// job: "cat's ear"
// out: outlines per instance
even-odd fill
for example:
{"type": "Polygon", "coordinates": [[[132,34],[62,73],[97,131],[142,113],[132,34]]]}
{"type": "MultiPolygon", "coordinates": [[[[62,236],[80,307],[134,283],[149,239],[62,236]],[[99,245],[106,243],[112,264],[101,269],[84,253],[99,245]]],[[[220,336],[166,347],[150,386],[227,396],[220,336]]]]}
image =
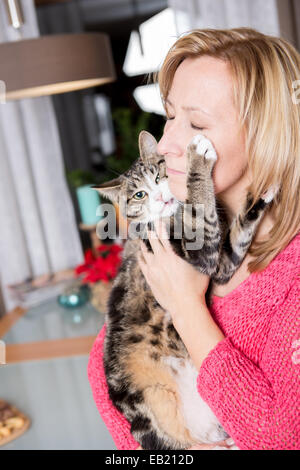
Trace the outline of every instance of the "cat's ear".
{"type": "Polygon", "coordinates": [[[101,195],[106,197],[112,201],[113,202],[119,202],[118,200],[119,198],[121,186],[123,180],[119,177],[112,180],[103,183],[98,185],[92,185],[91,187],[92,189],[96,189],[101,195]]]}
{"type": "Polygon", "coordinates": [[[148,161],[148,160],[157,158],[156,147],[157,149],[157,142],[153,135],[148,132],[144,130],[140,132],[139,137],[139,146],[140,156],[144,162],[148,161]]]}

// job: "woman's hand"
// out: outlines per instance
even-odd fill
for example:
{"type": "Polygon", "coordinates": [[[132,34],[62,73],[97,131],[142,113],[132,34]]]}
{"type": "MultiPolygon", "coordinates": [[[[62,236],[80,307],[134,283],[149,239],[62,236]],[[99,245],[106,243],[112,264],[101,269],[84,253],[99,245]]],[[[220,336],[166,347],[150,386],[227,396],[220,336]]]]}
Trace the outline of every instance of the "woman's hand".
{"type": "Polygon", "coordinates": [[[151,289],[154,296],[161,306],[171,315],[173,324],[186,347],[191,358],[197,370],[199,370],[203,361],[209,353],[225,336],[212,318],[205,302],[205,295],[209,282],[209,277],[200,273],[186,261],[177,256],[171,246],[165,229],[161,221],[155,223],[156,235],[152,232],[148,234],[153,253],[149,252],[141,241],[142,254],[138,256],[139,265],[145,278],[151,289]]]}
{"type": "Polygon", "coordinates": [[[205,295],[209,282],[209,276],[200,273],[191,265],[188,262],[176,255],[170,244],[165,226],[163,225],[162,221],[154,221],[156,232],[149,230],[147,234],[153,253],[149,252],[144,244],[141,240],[141,248],[142,254],[138,258],[139,265],[145,278],[151,289],[154,296],[161,306],[170,313],[174,322],[176,315],[182,315],[193,301],[200,301],[205,303],[205,295]]]}

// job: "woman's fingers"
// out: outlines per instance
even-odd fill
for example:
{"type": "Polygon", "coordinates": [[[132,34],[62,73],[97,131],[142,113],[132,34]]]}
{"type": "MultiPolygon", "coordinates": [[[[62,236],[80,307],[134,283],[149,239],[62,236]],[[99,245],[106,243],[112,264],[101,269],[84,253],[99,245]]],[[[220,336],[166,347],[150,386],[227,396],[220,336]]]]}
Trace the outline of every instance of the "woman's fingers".
{"type": "Polygon", "coordinates": [[[156,232],[151,230],[147,230],[147,236],[152,249],[154,254],[160,255],[162,251],[163,247],[160,241],[156,232]]]}
{"type": "Polygon", "coordinates": [[[166,226],[163,222],[162,220],[158,219],[156,221],[155,219],[154,225],[157,235],[162,246],[167,250],[171,249],[171,245],[169,239],[169,235],[167,231],[166,226]]]}
{"type": "Polygon", "coordinates": [[[140,266],[141,267],[146,268],[150,262],[151,258],[151,254],[153,256],[147,249],[143,241],[140,241],[141,252],[138,253],[138,259],[140,266]]]}
{"type": "Polygon", "coordinates": [[[140,240],[140,244],[142,256],[144,260],[145,261],[148,254],[149,253],[145,244],[142,240],[140,240]]]}
{"type": "Polygon", "coordinates": [[[148,266],[144,258],[142,253],[138,253],[137,258],[139,266],[147,282],[148,282],[148,266]]]}
{"type": "MultiPolygon", "coordinates": [[[[170,249],[171,247],[168,234],[165,226],[161,220],[157,219],[154,222],[154,230],[147,230],[147,237],[151,247],[154,253],[150,253],[142,243],[141,244],[143,254],[148,253],[151,255],[155,255],[162,256],[163,252],[170,249]]],[[[145,257],[146,261],[152,259],[152,257],[145,257]]]]}

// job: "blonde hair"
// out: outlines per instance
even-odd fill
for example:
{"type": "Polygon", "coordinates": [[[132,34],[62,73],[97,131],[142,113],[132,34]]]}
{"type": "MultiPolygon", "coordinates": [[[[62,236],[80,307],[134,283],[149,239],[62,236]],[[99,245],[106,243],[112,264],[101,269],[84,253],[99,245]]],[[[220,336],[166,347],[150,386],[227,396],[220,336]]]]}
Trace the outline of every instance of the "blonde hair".
{"type": "Polygon", "coordinates": [[[253,29],[247,28],[237,28],[226,30],[206,29],[190,31],[178,39],[169,51],[159,72],[152,77],[159,85],[163,104],[167,98],[176,70],[185,58],[195,58],[205,54],[227,61],[231,68],[233,79],[234,102],[239,114],[240,122],[246,131],[246,150],[249,158],[248,163],[254,180],[248,189],[253,197],[253,204],[272,186],[278,186],[279,190],[269,210],[275,222],[270,232],[268,241],[252,242],[249,252],[254,259],[247,265],[250,272],[263,270],[277,254],[287,245],[300,229],[300,106],[295,103],[292,98],[294,91],[293,85],[296,80],[300,80],[300,55],[292,45],[281,38],[265,35],[253,29]]]}

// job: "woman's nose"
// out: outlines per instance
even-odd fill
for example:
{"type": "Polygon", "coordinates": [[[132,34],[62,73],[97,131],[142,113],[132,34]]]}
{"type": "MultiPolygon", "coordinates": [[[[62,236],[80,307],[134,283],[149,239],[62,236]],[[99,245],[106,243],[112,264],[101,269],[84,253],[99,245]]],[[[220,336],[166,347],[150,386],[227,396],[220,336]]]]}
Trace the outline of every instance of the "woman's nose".
{"type": "Polygon", "coordinates": [[[170,129],[166,130],[165,130],[163,135],[159,141],[157,147],[157,151],[160,155],[164,155],[171,154],[175,156],[181,156],[182,154],[182,146],[180,142],[180,136],[178,132],[177,133],[177,134],[172,131],[172,133],[170,129]]]}

